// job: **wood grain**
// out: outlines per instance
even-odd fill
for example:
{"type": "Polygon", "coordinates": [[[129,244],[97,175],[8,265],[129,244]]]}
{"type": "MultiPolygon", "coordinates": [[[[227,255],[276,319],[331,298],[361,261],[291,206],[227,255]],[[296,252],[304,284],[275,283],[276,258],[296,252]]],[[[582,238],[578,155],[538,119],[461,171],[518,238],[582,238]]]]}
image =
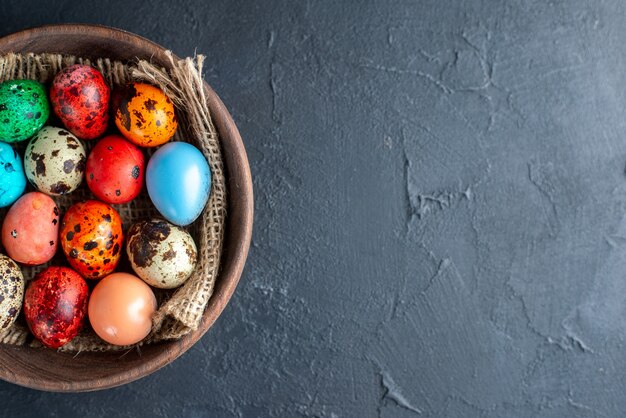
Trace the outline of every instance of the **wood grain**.
{"type": "MultiPolygon", "coordinates": [[[[210,108],[221,139],[228,187],[228,214],[226,221],[224,251],[214,293],[210,300],[198,330],[178,341],[151,345],[126,353],[117,352],[68,354],[46,349],[0,345],[0,378],[19,385],[41,390],[63,392],[93,391],[122,385],[143,377],[170,363],[186,351],[201,338],[223,311],[237,285],[245,263],[251,238],[253,219],[253,198],[252,181],[246,153],[242,140],[233,119],[216,93],[205,83],[210,108]]],[[[0,38],[0,54],[8,52],[59,53],[91,58],[106,57],[122,61],[137,58],[149,59],[167,67],[164,48],[146,39],[128,32],[101,26],[69,24],[47,26],[26,30],[0,38]]]]}

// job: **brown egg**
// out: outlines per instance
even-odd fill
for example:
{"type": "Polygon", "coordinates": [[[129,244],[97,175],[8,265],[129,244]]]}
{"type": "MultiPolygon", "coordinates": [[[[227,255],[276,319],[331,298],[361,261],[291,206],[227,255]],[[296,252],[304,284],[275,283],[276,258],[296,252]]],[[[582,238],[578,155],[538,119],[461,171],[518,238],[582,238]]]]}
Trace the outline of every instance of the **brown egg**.
{"type": "Polygon", "coordinates": [[[140,341],[150,333],[152,325],[152,316],[156,310],[157,304],[155,296],[152,290],[147,284],[137,277],[127,273],[114,273],[107,276],[96,285],[89,299],[88,316],[92,327],[99,337],[110,344],[119,345],[127,345],[134,344],[140,341]]]}

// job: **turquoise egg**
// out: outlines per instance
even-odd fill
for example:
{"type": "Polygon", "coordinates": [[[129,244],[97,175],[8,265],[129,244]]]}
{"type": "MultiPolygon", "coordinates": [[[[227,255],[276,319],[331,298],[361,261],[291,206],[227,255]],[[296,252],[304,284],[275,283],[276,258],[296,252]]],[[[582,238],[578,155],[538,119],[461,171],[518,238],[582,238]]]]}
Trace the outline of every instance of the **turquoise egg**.
{"type": "Polygon", "coordinates": [[[0,83],[0,141],[11,143],[22,141],[32,137],[45,123],[49,115],[49,104],[45,87],[39,82],[32,80],[10,80],[0,83]]]}
{"type": "Polygon", "coordinates": [[[172,142],[163,146],[156,151],[149,161],[146,170],[146,185],[148,193],[153,203],[162,216],[170,222],[180,226],[188,225],[198,218],[207,202],[210,194],[211,184],[211,172],[207,161],[203,155],[197,148],[190,144],[182,142],[172,142]]]}
{"type": "Polygon", "coordinates": [[[22,164],[22,160],[17,152],[7,143],[0,142],[0,207],[5,207],[10,205],[18,199],[22,195],[25,190],[26,184],[26,179],[22,164]]]}

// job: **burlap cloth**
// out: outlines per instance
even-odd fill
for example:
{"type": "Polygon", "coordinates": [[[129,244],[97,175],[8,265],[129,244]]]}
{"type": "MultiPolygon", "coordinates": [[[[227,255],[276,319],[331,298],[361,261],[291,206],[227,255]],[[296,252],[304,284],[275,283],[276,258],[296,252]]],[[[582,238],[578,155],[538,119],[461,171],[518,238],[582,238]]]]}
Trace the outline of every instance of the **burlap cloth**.
{"type": "MultiPolygon", "coordinates": [[[[159,87],[172,99],[176,107],[179,124],[174,140],[189,142],[199,148],[208,160],[212,174],[211,195],[203,213],[188,229],[194,238],[198,248],[198,264],[193,274],[183,286],[172,291],[154,290],[160,306],[153,318],[152,333],[138,345],[179,338],[197,329],[212,292],[218,271],[222,247],[226,209],[226,190],[219,138],[211,118],[202,79],[203,56],[176,61],[169,51],[168,56],[172,69],[166,70],[143,60],[127,63],[102,59],[92,62],[87,59],[55,54],[28,55],[8,54],[0,57],[0,82],[12,79],[35,79],[49,86],[55,74],[64,68],[75,63],[91,64],[101,71],[111,88],[131,80],[144,81],[159,87]]],[[[124,225],[124,232],[134,222],[151,218],[158,215],[144,188],[141,195],[127,205],[113,205],[121,215],[124,225]]],[[[87,322],[85,327],[77,337],[59,350],[71,352],[122,350],[132,348],[109,345],[97,337],[87,322]]],[[[14,326],[0,337],[0,343],[39,346],[27,329],[24,318],[21,314],[14,326]]],[[[94,198],[83,181],[83,186],[71,194],[54,199],[63,214],[71,204],[77,201],[94,198]]],[[[28,283],[38,272],[50,265],[68,265],[60,250],[52,261],[45,265],[33,267],[22,266],[22,271],[28,283]]],[[[118,270],[132,272],[124,254],[118,270]]],[[[95,141],[82,141],[88,152],[95,141]]],[[[48,124],[61,126],[52,114],[48,124]]],[[[0,210],[0,221],[4,218],[7,208],[0,210]]],[[[109,131],[115,131],[111,122],[109,131]]],[[[88,280],[91,287],[95,284],[88,280]]]]}

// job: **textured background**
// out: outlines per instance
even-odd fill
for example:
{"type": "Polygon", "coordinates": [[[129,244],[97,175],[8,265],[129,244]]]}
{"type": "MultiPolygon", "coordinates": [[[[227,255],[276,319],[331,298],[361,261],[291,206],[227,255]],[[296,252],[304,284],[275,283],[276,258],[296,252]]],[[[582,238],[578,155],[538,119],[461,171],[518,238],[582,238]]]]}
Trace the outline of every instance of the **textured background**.
{"type": "Polygon", "coordinates": [[[116,0],[90,4],[80,1],[40,1],[0,1],[0,34],[55,21],[100,23],[133,31],[186,56],[198,52],[208,55],[206,77],[233,113],[248,148],[256,192],[255,234],[246,271],[231,304],[201,342],[175,363],[139,382],[105,392],[71,395],[45,394],[0,383],[1,413],[62,416],[371,417],[447,416],[452,417],[616,417],[626,411],[626,176],[626,88],[626,3],[619,1],[382,1],[378,2],[312,1],[149,2],[134,4],[116,0]]]}

